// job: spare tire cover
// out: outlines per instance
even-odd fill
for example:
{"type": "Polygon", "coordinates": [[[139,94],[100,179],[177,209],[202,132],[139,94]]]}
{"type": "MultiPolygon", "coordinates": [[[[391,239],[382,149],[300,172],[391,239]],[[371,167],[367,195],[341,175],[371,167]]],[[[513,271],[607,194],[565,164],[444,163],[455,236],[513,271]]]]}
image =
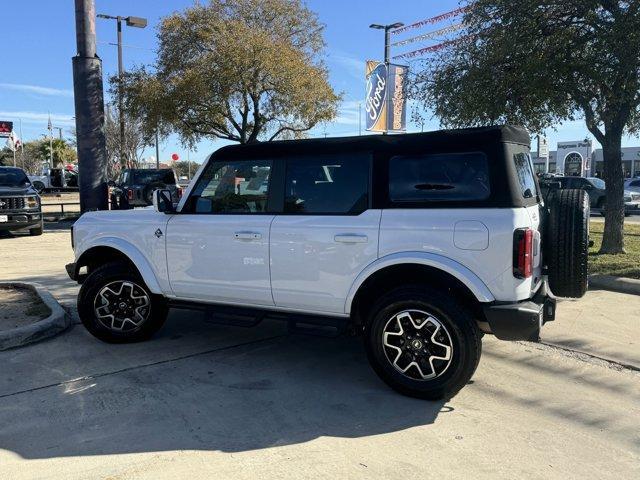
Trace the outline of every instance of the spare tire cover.
{"type": "Polygon", "coordinates": [[[590,206],[588,194],[584,190],[572,189],[562,189],[551,192],[549,196],[549,209],[543,246],[544,261],[546,265],[549,285],[551,292],[558,297],[579,298],[585,294],[588,286],[588,257],[590,206]]]}

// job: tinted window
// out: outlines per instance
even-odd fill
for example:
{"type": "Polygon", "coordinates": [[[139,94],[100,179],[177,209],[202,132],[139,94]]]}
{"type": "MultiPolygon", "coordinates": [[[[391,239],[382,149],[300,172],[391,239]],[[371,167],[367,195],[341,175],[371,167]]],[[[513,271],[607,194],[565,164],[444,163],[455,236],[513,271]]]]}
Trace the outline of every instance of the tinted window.
{"type": "Polygon", "coordinates": [[[634,180],[636,181],[632,181],[629,185],[633,187],[639,187],[640,185],[640,180],[634,180]]]}
{"type": "Polygon", "coordinates": [[[13,187],[23,187],[31,183],[29,181],[25,173],[21,169],[13,168],[0,168],[0,186],[13,187]]]}
{"type": "Polygon", "coordinates": [[[137,184],[163,183],[166,184],[176,184],[174,174],[172,170],[139,170],[134,172],[134,178],[133,182],[137,184]]]}
{"type": "Polygon", "coordinates": [[[389,173],[389,189],[390,199],[395,202],[484,200],[490,196],[490,187],[487,157],[481,153],[456,153],[454,154],[438,154],[407,156],[398,156],[390,158],[389,173]]]}
{"type": "Polygon", "coordinates": [[[189,199],[189,210],[194,213],[261,213],[266,211],[267,207],[268,190],[271,167],[271,161],[233,161],[231,162],[214,162],[207,166],[200,178],[189,199]]]}
{"type": "Polygon", "coordinates": [[[369,166],[369,157],[364,155],[347,157],[336,155],[328,155],[315,157],[290,159],[286,161],[285,204],[285,213],[334,214],[358,214],[365,210],[368,204],[369,166]]]}
{"type": "Polygon", "coordinates": [[[590,178],[588,181],[598,189],[605,189],[605,182],[602,180],[598,178],[590,178]]]}
{"type": "Polygon", "coordinates": [[[517,176],[523,198],[530,198],[535,196],[537,190],[532,165],[531,158],[528,153],[516,153],[514,156],[514,160],[517,176]]]}

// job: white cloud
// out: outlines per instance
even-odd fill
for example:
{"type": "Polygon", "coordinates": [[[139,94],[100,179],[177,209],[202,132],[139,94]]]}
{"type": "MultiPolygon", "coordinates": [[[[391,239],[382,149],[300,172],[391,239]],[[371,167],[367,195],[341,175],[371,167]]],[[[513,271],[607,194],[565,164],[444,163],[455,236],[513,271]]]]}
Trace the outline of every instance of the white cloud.
{"type": "Polygon", "coordinates": [[[366,61],[352,57],[348,55],[340,54],[330,54],[327,59],[336,66],[345,70],[352,78],[361,79],[364,83],[366,61]]]}
{"type": "MultiPolygon", "coordinates": [[[[46,125],[49,118],[49,113],[45,112],[21,111],[0,111],[0,119],[17,122],[20,118],[23,123],[40,124],[44,123],[46,125]]],[[[75,121],[73,115],[60,114],[56,113],[52,113],[50,116],[53,124],[59,126],[75,126],[75,121]]]]}
{"type": "Polygon", "coordinates": [[[38,95],[49,96],[54,96],[73,97],[73,90],[69,89],[62,89],[39,86],[23,84],[0,83],[0,88],[24,92],[38,95]]]}

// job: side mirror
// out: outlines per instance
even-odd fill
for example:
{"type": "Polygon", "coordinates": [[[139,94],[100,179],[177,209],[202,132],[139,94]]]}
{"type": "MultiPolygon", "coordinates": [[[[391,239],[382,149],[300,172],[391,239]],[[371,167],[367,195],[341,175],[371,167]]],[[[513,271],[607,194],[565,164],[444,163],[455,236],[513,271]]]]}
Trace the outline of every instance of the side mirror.
{"type": "Polygon", "coordinates": [[[110,180],[107,182],[107,186],[112,188],[116,186],[115,182],[113,180],[110,180]]]}
{"type": "Polygon", "coordinates": [[[152,200],[153,198],[153,205],[154,209],[158,212],[169,213],[174,213],[175,209],[173,203],[170,190],[166,189],[158,189],[153,192],[152,200]]]}

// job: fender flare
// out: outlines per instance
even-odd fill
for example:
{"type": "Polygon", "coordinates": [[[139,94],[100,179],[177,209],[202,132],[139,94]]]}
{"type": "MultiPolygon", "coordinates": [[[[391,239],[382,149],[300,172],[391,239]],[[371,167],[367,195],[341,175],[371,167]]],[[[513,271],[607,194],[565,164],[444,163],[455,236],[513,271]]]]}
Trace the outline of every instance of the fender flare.
{"type": "Polygon", "coordinates": [[[97,247],[107,247],[118,251],[127,257],[135,266],[138,270],[149,290],[154,294],[161,294],[163,293],[157,278],[149,262],[136,246],[119,238],[113,237],[102,237],[96,239],[84,247],[83,251],[78,257],[76,263],[76,270],[82,263],[82,257],[91,250],[97,247]]]}
{"type": "Polygon", "coordinates": [[[397,265],[414,264],[427,266],[436,268],[451,275],[465,285],[479,302],[486,303],[495,301],[494,296],[486,285],[478,276],[465,266],[447,257],[441,255],[425,252],[404,252],[387,255],[378,259],[363,269],[353,282],[345,303],[345,313],[350,315],[352,304],[359,289],[365,281],[377,272],[385,268],[397,265]]]}

